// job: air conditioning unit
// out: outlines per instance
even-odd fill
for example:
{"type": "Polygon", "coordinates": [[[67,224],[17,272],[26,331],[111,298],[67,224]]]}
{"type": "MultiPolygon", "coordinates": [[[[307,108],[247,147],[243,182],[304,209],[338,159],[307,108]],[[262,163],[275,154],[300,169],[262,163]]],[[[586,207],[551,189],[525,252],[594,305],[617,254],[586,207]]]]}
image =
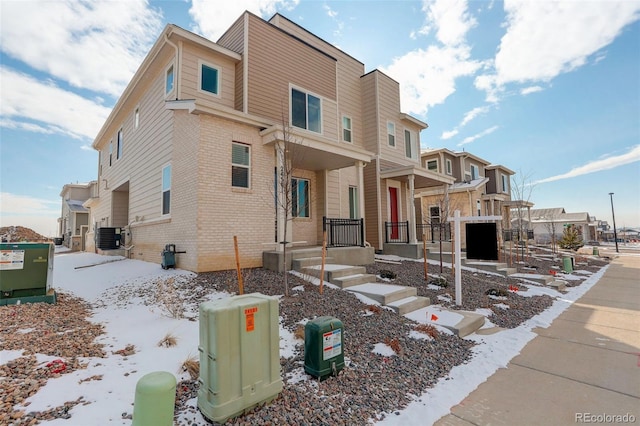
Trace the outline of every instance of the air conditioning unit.
{"type": "Polygon", "coordinates": [[[121,238],[121,233],[122,229],[113,227],[101,227],[97,229],[96,236],[96,246],[102,250],[106,250],[119,249],[122,241],[121,238]]]}

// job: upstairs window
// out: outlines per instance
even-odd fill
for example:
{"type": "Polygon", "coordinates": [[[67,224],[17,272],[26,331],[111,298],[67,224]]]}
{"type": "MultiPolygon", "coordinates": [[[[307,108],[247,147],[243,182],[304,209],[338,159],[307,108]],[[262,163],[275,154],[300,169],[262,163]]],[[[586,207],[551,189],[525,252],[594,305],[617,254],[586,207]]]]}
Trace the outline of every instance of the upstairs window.
{"type": "Polygon", "coordinates": [[[123,137],[123,131],[121,128],[118,132],[117,137],[117,146],[116,159],[120,159],[122,157],[123,151],[123,142],[124,144],[123,137]]]}
{"type": "Polygon", "coordinates": [[[245,188],[249,188],[250,182],[250,146],[238,143],[232,143],[232,187],[245,188]]]}
{"type": "Polygon", "coordinates": [[[477,165],[473,164],[471,164],[470,167],[471,176],[471,180],[474,180],[479,178],[479,168],[477,165]]]}
{"type": "Polygon", "coordinates": [[[300,217],[309,218],[309,181],[306,179],[292,178],[292,217],[300,217]]]}
{"type": "Polygon", "coordinates": [[[112,162],[113,148],[113,143],[112,140],[109,144],[109,166],[112,166],[112,162]]]}
{"type": "Polygon", "coordinates": [[[219,69],[209,65],[201,64],[200,71],[200,90],[213,94],[218,95],[219,93],[219,69]]]}
{"type": "Polygon", "coordinates": [[[448,175],[452,175],[452,161],[450,159],[446,159],[446,174],[448,175]]]}
{"type": "Polygon", "coordinates": [[[139,126],[140,122],[140,111],[139,107],[137,107],[134,112],[134,127],[136,130],[139,126]]]}
{"type": "Polygon", "coordinates": [[[348,116],[343,116],[342,120],[343,134],[343,140],[346,142],[352,142],[352,129],[351,118],[347,117],[348,116]]]}
{"type": "Polygon", "coordinates": [[[388,141],[388,145],[394,147],[395,147],[395,124],[392,122],[388,122],[387,125],[388,141]]]}
{"type": "Polygon", "coordinates": [[[174,68],[172,64],[167,70],[166,72],[165,85],[165,94],[168,94],[172,92],[174,87],[174,68]]]}
{"type": "Polygon", "coordinates": [[[416,145],[417,139],[413,137],[413,134],[408,130],[404,130],[405,144],[405,154],[407,158],[416,159],[417,157],[417,149],[416,145]]]}
{"type": "Polygon", "coordinates": [[[437,172],[438,171],[438,167],[437,160],[431,160],[427,161],[427,168],[428,170],[437,172]]]}
{"type": "Polygon", "coordinates": [[[321,133],[321,101],[319,97],[292,88],[291,95],[291,121],[293,126],[319,133],[321,133]]]}
{"type": "Polygon", "coordinates": [[[166,165],[162,170],[162,215],[166,215],[170,214],[171,190],[171,165],[166,165]]]}
{"type": "Polygon", "coordinates": [[[502,184],[502,192],[504,193],[508,193],[508,179],[506,175],[502,174],[501,176],[502,184]]]}

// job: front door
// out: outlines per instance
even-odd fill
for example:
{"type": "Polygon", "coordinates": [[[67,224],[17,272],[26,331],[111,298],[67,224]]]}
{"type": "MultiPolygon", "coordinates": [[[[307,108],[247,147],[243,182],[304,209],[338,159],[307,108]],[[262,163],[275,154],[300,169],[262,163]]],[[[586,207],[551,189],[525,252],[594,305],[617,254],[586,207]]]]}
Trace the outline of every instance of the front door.
{"type": "Polygon", "coordinates": [[[398,228],[398,188],[390,187],[389,190],[390,215],[390,218],[392,223],[391,238],[394,239],[398,239],[399,235],[398,228]]]}

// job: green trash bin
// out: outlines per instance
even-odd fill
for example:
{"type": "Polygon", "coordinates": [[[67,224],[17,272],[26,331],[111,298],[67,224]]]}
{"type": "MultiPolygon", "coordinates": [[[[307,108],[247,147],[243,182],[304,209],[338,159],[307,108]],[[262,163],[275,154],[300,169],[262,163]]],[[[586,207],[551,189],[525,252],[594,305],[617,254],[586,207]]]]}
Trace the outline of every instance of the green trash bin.
{"type": "Polygon", "coordinates": [[[573,258],[570,256],[564,256],[563,259],[563,270],[565,273],[569,273],[573,272],[573,258]]]}
{"type": "Polygon", "coordinates": [[[332,375],[337,375],[344,367],[343,336],[343,324],[339,319],[329,316],[322,316],[308,322],[305,327],[305,360],[304,364],[305,372],[322,380],[332,375]]]}
{"type": "Polygon", "coordinates": [[[595,256],[599,256],[599,251],[597,247],[593,247],[593,255],[595,256]]]}
{"type": "Polygon", "coordinates": [[[132,422],[132,426],[173,426],[174,409],[176,390],[176,379],[174,375],[168,372],[162,371],[157,371],[145,375],[138,381],[136,387],[132,422]]]}

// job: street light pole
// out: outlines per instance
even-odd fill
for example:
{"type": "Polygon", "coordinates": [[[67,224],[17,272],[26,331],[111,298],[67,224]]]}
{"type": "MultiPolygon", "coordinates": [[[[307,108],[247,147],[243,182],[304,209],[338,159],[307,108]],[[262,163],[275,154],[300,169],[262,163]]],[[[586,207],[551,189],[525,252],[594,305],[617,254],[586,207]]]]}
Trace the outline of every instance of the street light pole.
{"type": "Polygon", "coordinates": [[[612,192],[610,193],[609,193],[611,200],[612,216],[613,220],[614,234],[614,239],[616,248],[616,252],[619,253],[618,245],[617,232],[616,228],[615,217],[613,201],[613,197],[614,193],[612,192]]]}

